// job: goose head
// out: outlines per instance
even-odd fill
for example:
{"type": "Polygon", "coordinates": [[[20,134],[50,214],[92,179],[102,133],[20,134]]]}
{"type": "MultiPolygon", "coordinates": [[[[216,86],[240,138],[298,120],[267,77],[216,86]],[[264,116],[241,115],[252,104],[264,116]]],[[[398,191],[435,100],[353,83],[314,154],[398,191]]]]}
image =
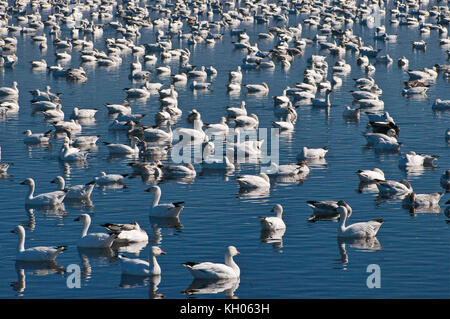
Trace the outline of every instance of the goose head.
{"type": "Polygon", "coordinates": [[[12,231],[11,229],[11,233],[20,234],[25,234],[25,230],[23,226],[20,225],[16,226],[12,231]]]}
{"type": "Polygon", "coordinates": [[[232,257],[240,254],[240,253],[236,248],[235,246],[228,246],[226,251],[226,255],[232,257]]]}
{"type": "Polygon", "coordinates": [[[275,204],[272,209],[271,212],[275,212],[277,215],[277,216],[281,217],[281,215],[283,211],[283,207],[279,204],[275,204]]]}
{"type": "Polygon", "coordinates": [[[90,222],[91,220],[90,216],[87,214],[83,214],[79,215],[76,219],[75,217],[74,221],[86,223],[86,222],[90,222]]]}
{"type": "Polygon", "coordinates": [[[166,251],[165,253],[160,247],[156,246],[152,246],[151,248],[151,252],[153,256],[155,256],[166,255],[166,251]]]}
{"type": "Polygon", "coordinates": [[[25,180],[20,183],[20,185],[24,185],[33,186],[35,185],[34,180],[31,178],[26,178],[25,180]]]}

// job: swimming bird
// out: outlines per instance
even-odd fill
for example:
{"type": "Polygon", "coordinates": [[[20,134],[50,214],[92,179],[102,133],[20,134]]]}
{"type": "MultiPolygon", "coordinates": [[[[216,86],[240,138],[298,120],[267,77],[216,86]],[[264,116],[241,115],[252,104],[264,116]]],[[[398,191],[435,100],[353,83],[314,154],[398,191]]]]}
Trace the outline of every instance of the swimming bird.
{"type": "Polygon", "coordinates": [[[411,192],[407,197],[403,199],[403,205],[409,207],[419,208],[430,207],[435,207],[439,205],[439,202],[443,195],[443,192],[439,192],[430,194],[418,194],[414,192],[411,192]]]}
{"type": "Polygon", "coordinates": [[[276,217],[259,217],[261,224],[262,230],[273,230],[284,229],[287,227],[282,219],[283,207],[279,204],[275,204],[271,211],[276,213],[276,217]]]}
{"type": "Polygon", "coordinates": [[[370,238],[375,237],[383,223],[383,219],[381,218],[374,219],[367,222],[362,222],[356,223],[346,226],[345,224],[348,217],[348,209],[344,206],[338,206],[335,211],[340,215],[340,219],[338,229],[338,234],[337,234],[339,238],[370,238]]]}
{"type": "Polygon", "coordinates": [[[54,183],[58,184],[58,190],[63,191],[67,191],[66,195],[64,199],[73,200],[90,200],[90,197],[93,190],[95,186],[95,182],[90,182],[86,184],[76,185],[68,187],[66,187],[65,179],[61,176],[57,176],[56,178],[51,181],[51,183],[54,183]]]}
{"type": "Polygon", "coordinates": [[[124,184],[124,177],[128,176],[128,174],[106,174],[106,173],[102,171],[99,176],[95,177],[94,180],[97,185],[101,186],[105,186],[113,184],[124,184]]]}
{"type": "Polygon", "coordinates": [[[257,175],[246,175],[238,176],[236,179],[240,186],[240,190],[262,189],[266,190],[270,189],[270,180],[266,173],[261,173],[257,175]]]}
{"type": "Polygon", "coordinates": [[[234,262],[233,257],[241,253],[233,246],[228,246],[225,255],[225,264],[221,264],[208,262],[196,263],[198,262],[189,262],[183,263],[183,266],[187,268],[196,279],[225,279],[240,278],[240,269],[236,263],[234,262]]]}
{"type": "Polygon", "coordinates": [[[80,216],[73,220],[75,221],[82,222],[84,226],[81,234],[81,238],[77,242],[77,246],[84,248],[107,248],[111,247],[114,241],[118,237],[119,233],[108,234],[106,233],[89,233],[88,235],[88,230],[91,223],[91,217],[87,214],[81,214],[80,216]]]}
{"type": "Polygon", "coordinates": [[[383,171],[382,170],[378,168],[374,168],[373,170],[359,170],[358,169],[357,174],[360,180],[360,182],[365,183],[369,183],[374,182],[377,180],[385,181],[385,176],[383,171]]]}
{"type": "Polygon", "coordinates": [[[404,179],[400,181],[399,182],[390,180],[382,181],[384,180],[374,180],[381,196],[387,197],[394,196],[402,196],[402,195],[406,196],[413,192],[413,189],[411,185],[407,180],[404,179]]]}
{"type": "Polygon", "coordinates": [[[299,154],[297,156],[297,160],[317,159],[319,159],[324,158],[328,151],[328,147],[318,148],[311,148],[303,147],[299,154]]]}
{"type": "Polygon", "coordinates": [[[103,143],[108,149],[109,153],[113,155],[136,155],[139,153],[138,142],[140,141],[138,137],[133,136],[131,139],[130,146],[125,144],[121,144],[104,142],[103,143]]]}
{"type": "Polygon", "coordinates": [[[306,220],[313,222],[320,220],[334,220],[339,218],[339,214],[335,211],[339,205],[346,207],[348,213],[348,217],[350,217],[352,213],[352,209],[345,201],[341,200],[339,201],[307,201],[309,207],[313,208],[313,214],[306,220]]]}
{"type": "Polygon", "coordinates": [[[19,225],[10,232],[17,234],[19,237],[19,241],[17,249],[16,261],[40,262],[44,262],[54,261],[57,256],[64,251],[67,250],[67,246],[39,246],[25,249],[25,230],[23,226],[19,225]]]}
{"type": "Polygon", "coordinates": [[[28,195],[25,200],[25,205],[36,206],[55,206],[62,203],[65,197],[67,192],[63,191],[64,192],[54,192],[44,193],[34,196],[35,187],[35,183],[32,178],[28,178],[19,184],[29,186],[29,191],[28,195]]]}
{"type": "Polygon", "coordinates": [[[132,259],[125,257],[122,255],[117,255],[121,262],[121,266],[122,274],[126,275],[137,276],[157,276],[161,275],[161,269],[157,261],[156,257],[167,254],[157,246],[152,246],[150,250],[149,258],[149,262],[139,259],[132,259]]]}
{"type": "Polygon", "coordinates": [[[127,243],[144,242],[148,241],[148,236],[145,230],[141,228],[139,224],[135,221],[128,224],[117,224],[109,223],[101,224],[101,226],[106,228],[110,233],[117,233],[118,235],[115,241],[122,243],[127,243]]]}
{"type": "Polygon", "coordinates": [[[434,163],[437,160],[438,156],[436,155],[432,155],[418,154],[414,151],[410,151],[410,152],[401,157],[398,164],[400,168],[415,167],[431,166],[435,166],[434,163]]]}
{"type": "Polygon", "coordinates": [[[161,190],[159,186],[154,186],[145,190],[146,191],[154,194],[154,200],[151,208],[150,209],[149,216],[162,217],[178,217],[181,211],[183,210],[184,206],[181,205],[185,202],[177,202],[160,204],[159,202],[161,195],[161,190]]]}

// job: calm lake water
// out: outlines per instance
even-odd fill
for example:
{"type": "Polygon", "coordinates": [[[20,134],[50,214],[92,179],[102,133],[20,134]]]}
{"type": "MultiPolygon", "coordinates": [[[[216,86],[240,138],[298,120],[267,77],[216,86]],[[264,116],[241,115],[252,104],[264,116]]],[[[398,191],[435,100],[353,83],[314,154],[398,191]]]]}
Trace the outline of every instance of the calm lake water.
{"type": "MultiPolygon", "coordinates": [[[[410,60],[410,70],[446,63],[446,48],[439,46],[439,35],[436,30],[422,37],[417,28],[389,25],[390,12],[376,22],[386,25],[387,34],[398,33],[398,42],[386,43],[372,39],[375,29],[357,24],[352,29],[370,44],[395,58],[391,65],[376,64],[375,81],[382,88],[385,107],[401,128],[402,153],[413,150],[419,153],[439,155],[438,168],[407,172],[398,168],[399,154],[378,154],[364,146],[367,117],[361,114],[361,122],[347,122],[342,116],[343,109],[353,101],[349,91],[355,88],[353,79],[365,76],[364,70],[357,66],[355,54],[348,51],[344,58],[352,67],[352,72],[343,78],[343,85],[331,94],[330,112],[301,105],[297,110],[299,118],[291,135],[280,137],[280,164],[296,163],[296,156],[303,146],[329,148],[325,165],[312,166],[310,175],[300,184],[274,182],[269,195],[255,198],[240,198],[235,176],[260,173],[260,164],[243,164],[233,174],[201,173],[192,181],[162,181],[162,202],[186,202],[177,226],[149,220],[148,213],[153,197],[143,190],[152,184],[139,178],[126,178],[126,189],[94,189],[92,196],[93,207],[65,204],[64,211],[25,210],[24,201],[28,188],[20,184],[27,176],[35,179],[38,193],[53,191],[56,185],[49,182],[58,175],[64,176],[69,185],[88,183],[103,170],[109,173],[131,173],[130,158],[111,158],[102,141],[127,143],[126,134],[108,131],[111,120],[103,103],[120,103],[126,96],[122,88],[142,85],[128,80],[132,54],[125,55],[119,67],[110,69],[85,65],[88,80],[85,84],[69,83],[64,79],[56,79],[44,71],[31,71],[29,61],[45,58],[50,66],[55,64],[55,52],[49,38],[49,49],[41,55],[38,45],[32,43],[29,35],[17,34],[19,60],[13,69],[0,69],[0,86],[10,86],[14,80],[19,83],[20,112],[0,120],[0,143],[3,162],[14,162],[7,177],[0,179],[0,298],[149,298],[160,292],[167,298],[223,298],[231,294],[224,292],[186,296],[182,292],[192,284],[193,277],[181,264],[187,261],[208,261],[223,262],[225,246],[235,245],[241,254],[234,259],[241,268],[241,277],[233,296],[246,298],[450,298],[450,266],[449,227],[442,213],[419,213],[413,216],[395,199],[381,200],[375,192],[358,192],[358,169],[381,168],[389,180],[408,179],[417,193],[442,192],[438,179],[450,165],[450,149],[443,134],[450,125],[450,113],[434,113],[431,107],[436,98],[450,99],[450,83],[440,76],[430,88],[425,98],[418,99],[402,97],[401,91],[408,75],[397,66],[396,60],[403,55],[410,60]],[[82,135],[101,135],[97,149],[89,154],[87,166],[61,164],[57,157],[63,140],[52,140],[50,148],[28,147],[23,143],[23,131],[44,132],[53,127],[39,114],[32,114],[29,91],[49,84],[54,92],[61,92],[66,118],[70,117],[73,107],[99,108],[95,123],[84,125],[82,135]],[[83,226],[73,220],[81,213],[89,213],[92,218],[91,232],[103,232],[102,223],[128,223],[135,220],[147,231],[152,239],[146,246],[134,248],[137,253],[123,252],[129,257],[147,259],[150,246],[158,244],[168,254],[157,258],[163,271],[159,282],[122,277],[119,263],[114,251],[94,252],[78,250],[76,244],[83,226]],[[381,217],[385,220],[374,243],[337,242],[337,222],[306,222],[312,211],[306,204],[306,200],[338,200],[343,199],[353,207],[352,223],[381,217]],[[20,224],[26,228],[26,247],[42,245],[68,245],[68,250],[57,257],[57,264],[65,268],[71,264],[80,265],[82,273],[81,289],[69,289],[66,284],[68,276],[60,271],[15,265],[17,237],[9,231],[20,224]],[[287,227],[281,243],[262,243],[258,216],[270,216],[272,205],[282,203],[287,227]],[[366,283],[369,264],[378,264],[381,270],[381,289],[368,289],[366,283]],[[426,51],[412,50],[410,42],[423,38],[427,43],[426,51]]],[[[267,82],[271,90],[266,97],[247,95],[245,88],[237,95],[226,94],[227,73],[241,63],[246,51],[234,50],[229,29],[225,29],[223,39],[212,46],[201,44],[193,46],[173,38],[173,48],[190,47],[192,65],[214,66],[218,70],[210,91],[193,93],[189,85],[178,86],[179,106],[184,112],[176,127],[187,127],[186,116],[191,109],[197,109],[206,123],[216,122],[225,114],[225,107],[246,100],[248,112],[258,114],[261,128],[270,128],[274,118],[272,96],[280,95],[285,87],[302,81],[308,58],[313,54],[326,55],[330,67],[338,60],[314,44],[306,47],[304,55],[295,58],[289,70],[283,70],[278,62],[274,70],[244,71],[243,83],[267,82]]],[[[133,112],[148,114],[141,123],[152,126],[159,107],[158,94],[143,101],[131,101],[133,112]]],[[[241,25],[262,50],[270,50],[275,42],[257,40],[256,33],[267,31],[267,26],[252,23],[241,25]]],[[[142,30],[138,45],[155,41],[155,30],[142,30]]],[[[179,69],[177,60],[162,63],[159,57],[156,65],[143,67],[152,70],[159,65],[170,64],[174,74],[179,69]]],[[[312,38],[318,30],[304,25],[302,37],[312,38]]],[[[74,48],[69,66],[79,67],[79,54],[74,48]]],[[[152,81],[164,83],[167,88],[171,79],[152,74],[152,81]]],[[[289,25],[295,26],[306,17],[289,15],[289,25]]],[[[105,27],[104,37],[112,37],[116,34],[111,27],[105,27]]],[[[95,40],[95,47],[104,50],[104,39],[95,40]]],[[[71,31],[63,26],[61,39],[71,31]]],[[[450,197],[448,193],[441,200],[441,207],[450,197]]]]}

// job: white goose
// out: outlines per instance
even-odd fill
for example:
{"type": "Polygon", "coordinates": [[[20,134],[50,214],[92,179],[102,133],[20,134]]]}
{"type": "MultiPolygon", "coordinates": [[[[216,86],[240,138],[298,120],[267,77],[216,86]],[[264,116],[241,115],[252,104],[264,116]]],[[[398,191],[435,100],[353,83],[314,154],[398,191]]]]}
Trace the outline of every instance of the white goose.
{"type": "Polygon", "coordinates": [[[238,182],[240,186],[240,190],[261,189],[269,190],[270,188],[270,180],[267,174],[263,173],[261,173],[257,175],[246,175],[238,176],[236,179],[238,182]]]}
{"type": "Polygon", "coordinates": [[[433,155],[418,154],[413,151],[410,151],[410,152],[404,155],[399,161],[399,168],[413,167],[434,166],[434,161],[436,161],[438,157],[439,156],[433,155]]]}
{"type": "Polygon", "coordinates": [[[357,174],[360,180],[360,182],[367,183],[375,182],[375,180],[379,180],[383,181],[385,180],[385,176],[383,171],[382,170],[378,168],[374,168],[373,170],[359,170],[358,169],[357,174]]]}
{"type": "Polygon", "coordinates": [[[196,279],[223,279],[240,278],[240,269],[236,263],[234,262],[233,257],[241,253],[233,246],[229,246],[226,251],[225,256],[225,264],[221,264],[208,262],[199,263],[195,262],[189,262],[183,263],[183,266],[187,268],[196,279]]]}
{"type": "Polygon", "coordinates": [[[411,185],[407,180],[404,179],[400,181],[399,182],[390,180],[384,181],[379,180],[375,180],[377,187],[379,191],[380,195],[385,196],[410,195],[409,194],[414,191],[411,185]]]}
{"type": "Polygon", "coordinates": [[[113,184],[124,184],[124,180],[123,182],[124,177],[128,176],[128,174],[107,174],[103,171],[102,171],[99,176],[95,177],[94,180],[97,185],[101,186],[105,186],[113,184]]]}
{"type": "Polygon", "coordinates": [[[160,204],[159,202],[161,195],[161,190],[158,185],[152,187],[145,190],[147,192],[154,193],[154,199],[149,215],[157,217],[178,217],[181,211],[183,210],[184,206],[181,205],[185,202],[177,202],[164,204],[160,204]]]}
{"type": "Polygon", "coordinates": [[[271,231],[272,230],[284,229],[287,227],[282,219],[283,208],[280,204],[276,204],[272,209],[271,212],[275,212],[276,213],[276,217],[259,217],[261,224],[262,230],[267,230],[271,231]]]}
{"type": "Polygon", "coordinates": [[[299,154],[297,156],[297,160],[315,159],[319,159],[324,158],[328,151],[328,147],[318,148],[311,148],[303,147],[299,154]]]}
{"type": "Polygon", "coordinates": [[[219,123],[207,124],[205,122],[204,126],[207,130],[207,133],[221,133],[225,134],[228,133],[229,129],[228,125],[226,123],[226,119],[225,117],[221,117],[221,121],[219,123]]]}
{"type": "Polygon", "coordinates": [[[331,106],[330,97],[332,90],[327,89],[325,93],[326,93],[325,97],[324,99],[320,98],[315,98],[311,99],[311,102],[312,106],[317,107],[329,107],[331,106]]]}
{"type": "Polygon", "coordinates": [[[78,119],[83,119],[94,118],[96,113],[99,111],[96,109],[79,109],[78,107],[74,107],[71,115],[70,118],[73,119],[77,120],[78,119]]]}
{"type": "Polygon", "coordinates": [[[101,226],[106,228],[110,233],[117,233],[118,235],[116,242],[126,243],[147,242],[148,240],[148,236],[145,230],[143,230],[137,222],[133,221],[132,223],[128,224],[116,224],[110,223],[102,224],[101,226]]]}
{"type": "Polygon", "coordinates": [[[62,176],[58,176],[53,180],[52,179],[51,183],[57,183],[58,185],[58,190],[61,191],[67,191],[67,193],[64,199],[73,200],[77,199],[78,200],[90,200],[90,197],[93,190],[95,186],[95,182],[93,181],[83,185],[76,185],[68,187],[66,187],[64,178],[62,176]]]}
{"type": "Polygon", "coordinates": [[[244,102],[243,100],[240,107],[227,107],[226,109],[229,118],[235,118],[242,115],[247,115],[247,111],[245,106],[246,104],[245,100],[244,102]]]}
{"type": "Polygon", "coordinates": [[[29,186],[29,191],[28,195],[25,200],[25,205],[38,206],[55,206],[62,203],[66,195],[66,192],[54,192],[44,193],[34,196],[35,184],[34,180],[32,178],[28,178],[19,184],[29,186]]]}
{"type": "Polygon", "coordinates": [[[370,238],[375,237],[380,228],[383,223],[383,219],[381,218],[374,219],[367,222],[361,222],[352,224],[348,226],[345,225],[347,218],[347,208],[344,206],[340,206],[336,208],[336,212],[340,214],[340,219],[338,229],[338,237],[343,238],[370,238]]]}
{"type": "Polygon", "coordinates": [[[139,138],[135,137],[131,137],[131,141],[130,146],[125,144],[116,144],[105,142],[102,143],[107,147],[110,154],[113,155],[135,155],[139,154],[139,149],[137,143],[139,142],[139,138]]]}
{"type": "Polygon", "coordinates": [[[18,225],[10,232],[15,233],[19,236],[19,242],[17,247],[17,251],[16,260],[18,261],[41,262],[45,261],[46,262],[50,261],[54,261],[58,254],[62,252],[67,249],[67,246],[52,246],[48,247],[44,246],[40,246],[26,249],[24,248],[25,244],[25,230],[22,225],[18,225]]]}
{"type": "Polygon", "coordinates": [[[19,84],[15,81],[14,80],[12,87],[0,87],[0,96],[4,97],[8,96],[11,97],[18,97],[19,91],[17,85],[19,84]]]}
{"type": "Polygon", "coordinates": [[[443,195],[443,192],[439,192],[430,194],[418,194],[414,192],[411,192],[405,199],[404,197],[403,203],[405,206],[417,208],[434,207],[438,206],[439,202],[443,195]]]}
{"type": "Polygon", "coordinates": [[[247,84],[243,86],[247,89],[248,93],[262,93],[266,94],[269,92],[269,88],[267,84],[264,82],[260,83],[262,84],[247,84]]]}
{"type": "Polygon", "coordinates": [[[121,255],[118,255],[119,260],[120,258],[121,264],[122,274],[126,275],[137,276],[157,276],[161,275],[161,269],[157,261],[156,257],[162,255],[160,254],[166,255],[166,252],[162,251],[158,246],[152,246],[150,250],[149,262],[139,259],[133,259],[127,258],[121,255]]]}
{"type": "Polygon", "coordinates": [[[187,163],[183,165],[158,165],[158,166],[162,171],[164,176],[169,177],[195,177],[196,175],[196,171],[194,167],[191,163],[187,163]]]}
{"type": "Polygon", "coordinates": [[[77,247],[88,248],[110,248],[114,241],[118,236],[118,233],[109,234],[105,233],[87,233],[91,222],[91,217],[87,214],[82,214],[73,221],[83,222],[84,226],[81,234],[81,238],[77,242],[77,247]]]}
{"type": "Polygon", "coordinates": [[[23,133],[27,136],[24,139],[24,143],[27,144],[44,144],[49,142],[52,130],[50,130],[44,133],[32,133],[32,131],[31,130],[27,130],[23,133]]]}
{"type": "Polygon", "coordinates": [[[313,208],[313,214],[306,220],[313,222],[320,220],[334,220],[340,217],[336,210],[339,206],[343,206],[347,209],[348,217],[350,217],[352,213],[352,208],[345,201],[342,200],[338,201],[307,201],[309,207],[313,208]]]}

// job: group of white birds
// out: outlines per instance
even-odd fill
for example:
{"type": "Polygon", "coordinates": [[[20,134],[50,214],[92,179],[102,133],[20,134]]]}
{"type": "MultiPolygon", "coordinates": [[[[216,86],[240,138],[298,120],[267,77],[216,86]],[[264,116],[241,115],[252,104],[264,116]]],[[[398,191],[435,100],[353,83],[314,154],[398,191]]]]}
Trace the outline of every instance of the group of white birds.
{"type": "MultiPolygon", "coordinates": [[[[196,90],[210,89],[213,84],[205,80],[217,76],[217,71],[213,66],[197,68],[189,64],[191,52],[188,48],[172,50],[172,39],[186,40],[189,45],[219,43],[223,35],[212,31],[230,28],[235,49],[248,51],[242,64],[229,71],[227,89],[230,94],[245,88],[249,94],[269,94],[268,83],[243,84],[243,71],[276,67],[275,61],[287,70],[297,56],[302,56],[307,45],[316,44],[333,55],[342,57],[348,49],[358,54],[358,64],[367,72],[367,77],[355,79],[356,90],[350,91],[358,108],[346,107],[342,113],[346,119],[359,121],[361,113],[368,116],[370,131],[364,133],[368,146],[380,151],[399,151],[402,143],[397,140],[400,129],[388,112],[384,112],[384,103],[380,98],[382,90],[371,76],[377,71],[373,63],[392,63],[393,58],[364,43],[362,38],[353,33],[352,26],[356,18],[362,25],[371,23],[375,11],[381,14],[386,10],[382,1],[363,1],[357,9],[354,2],[346,4],[326,1],[280,2],[276,5],[253,1],[237,4],[231,1],[197,1],[193,3],[181,1],[166,7],[147,1],[144,8],[136,0],[115,6],[115,1],[100,4],[96,1],[77,2],[70,10],[67,5],[42,2],[17,1],[18,9],[9,10],[20,25],[11,24],[11,15],[0,14],[0,34],[33,33],[31,39],[44,53],[49,42],[55,47],[57,65],[51,66],[43,59],[30,62],[33,69],[46,68],[53,76],[84,83],[89,80],[83,66],[65,69],[60,63],[70,63],[73,49],[79,49],[82,63],[110,67],[119,67],[128,52],[132,52],[134,57],[130,65],[130,79],[145,82],[141,87],[123,89],[128,98],[145,99],[154,94],[159,95],[161,108],[155,117],[156,126],[145,126],[140,123],[145,114],[132,113],[131,104],[126,100],[121,104],[105,104],[108,113],[117,115],[108,128],[113,131],[125,132],[130,140],[129,145],[103,142],[110,154],[132,156],[142,159],[157,158],[154,162],[136,161],[130,163],[133,173],[158,178],[192,178],[197,175],[193,164],[167,165],[161,161],[175,137],[171,128],[182,114],[175,85],[192,80],[191,89],[196,90]],[[267,23],[270,18],[282,26],[268,26],[268,33],[258,33],[258,40],[276,39],[276,44],[270,52],[261,51],[256,43],[252,45],[245,29],[235,29],[242,23],[267,23]],[[122,38],[105,38],[106,52],[94,47],[94,42],[86,39],[102,37],[105,28],[113,28],[122,38]],[[156,42],[137,45],[142,30],[163,26],[155,31],[156,42]],[[162,62],[180,59],[179,74],[173,74],[169,65],[162,65],[146,71],[143,66],[154,66],[158,60],[157,53],[162,62]],[[171,76],[173,84],[165,90],[162,83],[149,81],[152,72],[159,76],[171,76]],[[301,38],[304,25],[317,26],[318,32],[314,39],[301,38]],[[311,14],[296,26],[288,27],[289,14],[311,14]],[[61,39],[61,24],[70,30],[71,38],[61,39]],[[151,20],[149,11],[155,12],[161,16],[151,20]],[[96,18],[111,22],[95,25],[96,18]],[[191,33],[183,33],[184,25],[190,26],[191,33]],[[32,13],[23,14],[30,3],[32,13]],[[46,10],[47,19],[43,20],[40,13],[46,10]],[[214,14],[219,14],[220,20],[213,20],[214,14]],[[201,20],[203,13],[209,20],[201,20]],[[334,42],[327,42],[331,34],[334,42]]],[[[48,85],[44,90],[30,90],[32,111],[41,113],[54,127],[43,134],[25,130],[24,144],[44,145],[59,137],[64,138],[58,159],[68,163],[87,161],[90,147],[95,147],[100,135],[80,136],[83,122],[94,119],[99,109],[75,108],[67,121],[60,94],[52,92],[48,85]]],[[[302,105],[330,109],[333,90],[342,85],[343,77],[351,72],[351,67],[343,57],[330,69],[324,55],[313,55],[308,58],[309,65],[304,71],[304,81],[284,89],[282,95],[273,97],[276,120],[271,124],[283,132],[293,132],[298,116],[295,108],[302,105]],[[324,93],[322,99],[316,93],[324,93]]],[[[186,118],[193,128],[177,128],[177,133],[184,137],[178,142],[200,144],[208,156],[214,153],[214,144],[209,141],[210,134],[227,135],[232,127],[238,141],[226,143],[226,151],[241,152],[247,157],[260,156],[263,140],[241,141],[240,130],[255,130],[260,126],[257,114],[248,114],[244,100],[239,107],[229,106],[218,123],[203,123],[200,112],[193,109],[186,118]]],[[[101,174],[85,184],[67,186],[63,177],[58,176],[51,182],[59,185],[56,191],[35,195],[35,181],[30,177],[20,183],[30,188],[24,204],[32,207],[55,206],[66,200],[89,201],[95,186],[121,185],[126,187],[124,178],[129,174],[101,174]]],[[[271,177],[295,177],[296,181],[306,178],[310,172],[309,163],[326,158],[328,147],[314,148],[302,146],[297,156],[297,163],[279,165],[274,163],[256,175],[243,175],[236,178],[241,191],[271,191],[271,177]]],[[[344,201],[307,201],[314,213],[307,220],[338,220],[337,236],[341,238],[374,238],[383,223],[383,218],[346,225],[353,209],[344,201]]],[[[438,206],[443,193],[416,194],[408,180],[395,181],[386,179],[382,170],[357,170],[362,185],[375,185],[381,196],[402,198],[411,211],[438,206]]],[[[88,233],[92,218],[87,213],[74,219],[84,224],[77,247],[100,248],[111,247],[114,242],[127,243],[148,241],[148,235],[137,222],[126,224],[103,224],[108,233],[88,233]]],[[[401,23],[419,27],[421,33],[437,29],[442,36],[447,36],[448,10],[438,7],[418,11],[420,2],[411,0],[406,3],[396,2],[391,11],[391,24],[401,23]],[[435,24],[425,22],[428,17],[433,17],[435,24]]],[[[240,269],[232,258],[240,253],[233,245],[226,248],[224,264],[187,262],[183,264],[195,278],[204,279],[240,278],[240,269]]],[[[410,76],[402,95],[423,95],[436,80],[440,72],[449,77],[450,65],[436,65],[419,70],[408,70],[409,61],[402,56],[397,63],[410,76]]],[[[156,257],[166,254],[159,246],[150,248],[149,261],[119,256],[124,274],[141,276],[160,275],[161,270],[156,257]]],[[[25,228],[19,225],[12,231],[19,236],[17,261],[52,261],[68,246],[25,248],[25,228]]],[[[160,187],[155,185],[145,190],[155,196],[148,216],[178,218],[184,207],[184,202],[160,203],[162,193],[160,187]]],[[[13,81],[11,86],[0,87],[0,114],[6,116],[19,110],[19,82],[13,81]]],[[[283,206],[277,203],[272,210],[277,216],[260,217],[261,228],[275,238],[283,234],[286,226],[282,218],[283,206]]],[[[17,38],[13,36],[0,37],[1,67],[12,67],[20,62],[16,56],[17,38]]],[[[400,155],[399,168],[435,166],[436,156],[410,152],[400,155]]],[[[234,170],[233,158],[212,159],[207,156],[202,163],[203,168],[234,170]]],[[[396,41],[396,34],[387,34],[384,25],[376,28],[374,39],[381,41],[396,41]]],[[[450,100],[436,99],[431,107],[436,110],[445,111],[450,109],[450,100]]],[[[450,190],[450,170],[446,170],[439,181],[445,190],[450,190]]],[[[412,43],[414,49],[425,49],[424,40],[412,43]]],[[[10,163],[0,163],[0,174],[6,174],[10,163]]],[[[450,128],[444,137],[450,142],[450,128]]],[[[6,8],[8,3],[1,2],[0,6],[6,8]]],[[[449,206],[444,212],[450,216],[449,206]]]]}

